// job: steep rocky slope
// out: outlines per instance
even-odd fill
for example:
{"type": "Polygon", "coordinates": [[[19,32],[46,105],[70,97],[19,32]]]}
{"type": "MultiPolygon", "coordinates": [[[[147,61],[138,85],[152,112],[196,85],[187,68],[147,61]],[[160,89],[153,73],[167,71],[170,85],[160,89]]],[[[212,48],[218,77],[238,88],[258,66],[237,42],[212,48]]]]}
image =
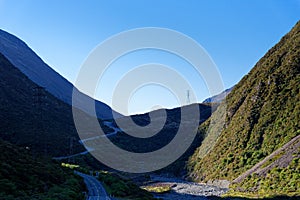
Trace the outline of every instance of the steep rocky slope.
{"type": "MultiPolygon", "coordinates": [[[[233,89],[226,99],[214,114],[221,113],[226,114],[226,119],[224,124],[219,124],[220,129],[211,129],[203,143],[196,151],[189,161],[190,177],[197,181],[206,181],[214,179],[222,179],[233,180],[256,164],[270,154],[287,143],[300,134],[300,68],[300,22],[298,22],[291,31],[282,38],[279,43],[269,50],[266,54],[254,67],[233,89]]],[[[208,121],[199,128],[206,131],[208,125],[208,121]]],[[[299,163],[298,162],[287,166],[293,167],[299,169],[299,163]]],[[[296,159],[296,154],[292,160],[296,159]]]]}

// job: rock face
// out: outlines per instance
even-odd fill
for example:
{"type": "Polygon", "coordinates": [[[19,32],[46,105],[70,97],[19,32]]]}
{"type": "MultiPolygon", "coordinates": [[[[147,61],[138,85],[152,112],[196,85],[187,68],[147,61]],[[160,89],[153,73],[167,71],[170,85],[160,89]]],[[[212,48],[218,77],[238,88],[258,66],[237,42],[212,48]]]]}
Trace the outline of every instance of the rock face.
{"type": "MultiPolygon", "coordinates": [[[[63,77],[51,68],[33,51],[20,39],[0,29],[0,52],[16,67],[30,79],[38,85],[43,87],[52,94],[59,99],[70,105],[72,104],[72,95],[73,89],[77,91],[70,82],[69,82],[63,77]]],[[[109,106],[99,101],[95,102],[97,116],[102,119],[107,119],[112,118],[112,112],[114,112],[115,116],[121,116],[121,115],[112,110],[109,106]]],[[[84,102],[87,100],[93,100],[83,93],[79,93],[79,101],[84,102]]],[[[86,112],[91,113],[83,103],[82,103],[77,107],[86,112]]]]}
{"type": "Polygon", "coordinates": [[[215,186],[221,188],[229,188],[230,182],[231,181],[225,180],[209,180],[207,183],[207,185],[215,186]]]}
{"type": "MultiPolygon", "coordinates": [[[[205,181],[218,179],[233,180],[242,174],[276,150],[284,145],[300,134],[300,89],[299,85],[300,81],[300,22],[298,22],[291,31],[282,38],[279,43],[269,50],[258,62],[254,67],[233,89],[226,99],[218,108],[211,118],[226,105],[226,110],[224,113],[226,117],[225,123],[220,125],[221,129],[212,129],[207,134],[207,138],[215,140],[213,141],[204,139],[202,144],[190,159],[189,163],[190,177],[198,181],[205,181]],[[209,137],[211,135],[214,135],[218,137],[209,137]],[[209,151],[203,152],[208,149],[209,151]]],[[[274,183],[274,188],[281,188],[275,185],[281,181],[281,179],[274,183]]],[[[199,127],[205,130],[205,124],[199,127]]]]}

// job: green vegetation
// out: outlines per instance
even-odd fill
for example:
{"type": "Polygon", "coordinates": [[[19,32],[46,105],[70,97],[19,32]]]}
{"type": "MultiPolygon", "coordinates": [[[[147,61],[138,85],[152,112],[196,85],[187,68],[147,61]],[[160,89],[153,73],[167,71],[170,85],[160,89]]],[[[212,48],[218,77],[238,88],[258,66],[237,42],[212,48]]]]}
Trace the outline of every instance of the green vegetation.
{"type": "Polygon", "coordinates": [[[0,140],[0,199],[11,200],[41,200],[39,199],[48,200],[83,200],[84,198],[81,191],[85,191],[84,183],[81,178],[73,174],[73,170],[67,168],[63,168],[57,164],[53,163],[52,161],[40,158],[33,158],[31,151],[25,148],[21,148],[0,140]]]}
{"type": "Polygon", "coordinates": [[[246,178],[243,182],[239,184],[235,184],[231,186],[231,191],[226,195],[230,195],[241,194],[246,195],[250,197],[270,197],[283,195],[294,196],[299,196],[300,180],[300,163],[299,158],[294,158],[288,167],[284,168],[280,168],[276,167],[272,169],[264,176],[258,176],[256,173],[246,178]]]}
{"type": "Polygon", "coordinates": [[[143,189],[149,192],[158,193],[167,193],[171,191],[171,186],[167,184],[161,184],[159,185],[150,185],[142,187],[142,189],[143,189]]]}
{"type": "MultiPolygon", "coordinates": [[[[217,179],[233,180],[296,136],[300,134],[300,28],[300,21],[295,27],[274,46],[236,86],[221,105],[203,104],[186,106],[182,109],[191,109],[198,105],[201,112],[198,133],[193,143],[183,156],[174,163],[162,170],[182,176],[186,165],[190,179],[197,181],[205,181],[217,179]],[[221,116],[225,116],[225,123],[217,123],[221,116]],[[212,116],[210,114],[217,108],[212,116]],[[214,124],[211,128],[210,123],[214,124]]],[[[70,151],[69,147],[70,139],[79,140],[73,121],[71,106],[67,105],[36,85],[8,61],[4,56],[0,54],[0,167],[0,199],[10,200],[33,199],[54,200],[58,199],[71,200],[83,199],[81,192],[85,190],[82,179],[73,174],[73,169],[83,170],[87,173],[92,169],[104,167],[89,154],[74,159],[81,165],[88,166],[88,169],[80,169],[79,165],[64,163],[54,163],[48,159],[52,156],[61,156],[68,155],[70,151]]],[[[231,191],[226,195],[231,196],[289,199],[300,197],[300,176],[299,155],[297,154],[290,163],[283,167],[274,166],[264,174],[252,174],[240,183],[231,186],[231,191]]],[[[147,140],[132,137],[126,134],[121,133],[111,139],[113,143],[126,150],[136,152],[147,152],[159,149],[169,143],[175,136],[181,123],[180,108],[167,110],[167,121],[163,129],[157,134],[147,140]]],[[[141,200],[150,200],[155,198],[147,191],[162,193],[170,191],[170,186],[148,186],[143,190],[129,180],[115,173],[101,171],[99,178],[111,195],[124,199],[141,200]]],[[[133,120],[139,125],[144,126],[150,123],[149,114],[133,116],[133,120]]],[[[282,152],[264,163],[260,168],[265,168],[280,160],[286,152],[282,152]]],[[[74,153],[80,152],[85,149],[77,142],[73,142],[74,153]]],[[[91,117],[82,112],[82,116],[85,122],[90,122],[91,117]]],[[[108,133],[114,131],[107,127],[100,121],[101,125],[108,133]]],[[[182,124],[191,123],[194,119],[190,118],[182,124]]],[[[93,134],[93,126],[87,133],[93,134]]],[[[210,199],[222,199],[214,196],[210,199]]]]}
{"type": "Polygon", "coordinates": [[[299,200],[299,196],[296,196],[292,197],[283,195],[283,196],[264,197],[260,197],[256,196],[257,197],[247,195],[243,193],[237,193],[236,192],[235,197],[217,197],[207,197],[207,199],[212,200],[299,200]]]}
{"type": "Polygon", "coordinates": [[[72,169],[75,169],[80,167],[81,166],[77,165],[66,163],[61,163],[61,166],[64,167],[72,169]]]}
{"type": "MultiPolygon", "coordinates": [[[[73,120],[71,107],[56,98],[42,88],[37,91],[38,86],[15,67],[0,53],[0,122],[0,138],[11,143],[1,142],[0,192],[0,199],[34,199],[53,200],[58,199],[71,200],[83,199],[82,193],[85,189],[82,180],[73,174],[73,169],[79,169],[78,165],[66,163],[54,163],[50,160],[51,156],[62,156],[69,155],[70,149],[69,150],[70,139],[73,138],[74,153],[80,152],[86,150],[77,141],[79,140],[73,120]],[[39,158],[43,155],[43,159],[39,158]]],[[[113,176],[113,184],[107,184],[107,188],[113,195],[127,197],[128,196],[132,199],[152,199],[152,195],[145,191],[140,189],[131,182],[113,176]]],[[[103,166],[89,154],[74,159],[78,163],[88,169],[84,171],[89,173],[89,170],[103,168],[103,166]]],[[[103,129],[108,133],[114,131],[103,124],[102,121],[99,121],[103,129]]],[[[82,117],[88,122],[91,121],[89,116],[81,112],[82,117]]],[[[108,181],[111,179],[107,178],[104,180],[108,181]]],[[[108,173],[107,177],[112,177],[108,173]]],[[[86,131],[92,133],[92,131],[86,131]]]]}
{"type": "Polygon", "coordinates": [[[144,190],[140,188],[131,181],[127,179],[120,177],[118,174],[105,171],[101,171],[99,175],[99,180],[103,183],[105,188],[107,192],[115,197],[118,197],[130,200],[155,200],[151,194],[145,190],[144,190]]]}
{"type": "MultiPolygon", "coordinates": [[[[216,124],[219,126],[209,130],[202,144],[189,159],[188,166],[190,178],[196,181],[206,181],[216,179],[222,179],[233,180],[277,149],[285,144],[300,133],[300,89],[299,85],[300,81],[300,22],[298,22],[292,30],[285,36],[281,39],[279,43],[269,50],[266,54],[244,78],[238,83],[224,101],[213,114],[210,120],[220,113],[225,115],[226,119],[224,124],[216,124]]],[[[281,194],[285,195],[292,194],[300,195],[299,186],[296,192],[297,185],[295,181],[296,175],[293,171],[294,167],[272,170],[266,177],[252,177],[241,186],[248,188],[253,187],[253,193],[262,193],[266,196],[274,194],[281,194]],[[259,181],[260,187],[254,188],[259,181]]],[[[208,121],[200,126],[200,130],[207,130],[208,126],[208,121]]]]}

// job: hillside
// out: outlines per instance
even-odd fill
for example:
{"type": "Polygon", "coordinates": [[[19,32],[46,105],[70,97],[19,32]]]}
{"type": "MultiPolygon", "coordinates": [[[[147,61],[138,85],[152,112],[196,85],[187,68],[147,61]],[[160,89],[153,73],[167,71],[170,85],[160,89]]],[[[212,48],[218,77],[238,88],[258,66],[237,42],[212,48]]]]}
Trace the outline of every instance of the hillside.
{"type": "MultiPolygon", "coordinates": [[[[79,138],[73,121],[72,112],[72,107],[52,95],[43,88],[38,86],[13,65],[0,52],[0,153],[0,199],[6,200],[53,199],[76,200],[83,199],[82,193],[85,189],[81,179],[73,175],[73,171],[69,169],[61,168],[59,163],[52,163],[51,156],[64,156],[70,154],[70,141],[73,140],[73,154],[80,152],[85,151],[84,147],[78,142],[79,138]]],[[[81,157],[81,165],[90,169],[104,167],[89,155],[81,157]]],[[[89,122],[91,117],[84,112],[80,112],[82,117],[89,122]]],[[[100,123],[107,132],[111,131],[109,128],[104,126],[100,119],[100,123]]]]}
{"type": "MultiPolygon", "coordinates": [[[[35,152],[51,155],[65,155],[69,153],[69,148],[70,138],[73,137],[79,140],[74,124],[72,116],[72,111],[70,106],[60,101],[42,88],[34,83],[15,67],[0,53],[0,138],[21,146],[27,146],[35,152]]],[[[74,149],[80,151],[84,149],[77,141],[74,145],[74,149]]]]}
{"type": "Polygon", "coordinates": [[[289,142],[268,156],[258,163],[253,167],[242,174],[233,181],[232,189],[228,195],[237,194],[243,193],[243,194],[251,197],[256,196],[263,196],[273,194],[280,195],[299,196],[299,192],[300,184],[299,180],[300,178],[300,135],[299,135],[293,139],[289,142]]]}
{"type": "MultiPolygon", "coordinates": [[[[260,175],[266,175],[271,170],[277,167],[283,168],[288,167],[292,160],[296,164],[298,163],[299,157],[300,151],[299,153],[300,141],[300,135],[298,135],[298,136],[294,138],[286,144],[275,151],[271,154],[266,157],[261,161],[259,162],[253,167],[242,174],[234,180],[233,179],[233,183],[239,183],[243,181],[248,177],[255,174],[260,175]]],[[[299,174],[299,171],[295,171],[295,173],[299,174]]]]}
{"type": "MultiPolygon", "coordinates": [[[[147,138],[138,138],[130,136],[125,132],[138,132],[128,124],[128,126],[122,127],[123,132],[119,134],[111,140],[123,148],[130,151],[137,152],[147,152],[154,151],[161,148],[167,144],[173,139],[177,132],[179,128],[180,124],[191,123],[192,121],[189,116],[185,116],[185,119],[189,119],[189,121],[182,121],[181,111],[185,109],[195,109],[197,106],[200,112],[199,118],[199,122],[195,124],[200,124],[204,121],[210,117],[213,108],[208,104],[193,104],[182,107],[170,109],[165,109],[153,111],[149,113],[138,115],[134,115],[129,117],[125,117],[120,119],[121,123],[126,125],[126,123],[132,119],[135,123],[141,127],[148,125],[162,119],[160,113],[165,110],[166,114],[166,122],[163,127],[158,133],[151,137],[147,138]],[[150,116],[152,117],[150,122],[150,116]]],[[[149,127],[151,133],[155,127],[149,127]]],[[[149,128],[145,128],[144,132],[149,128]]]]}
{"type": "MultiPolygon", "coordinates": [[[[72,150],[74,154],[86,150],[79,142],[79,137],[73,121],[72,108],[71,106],[58,99],[44,89],[33,82],[12,64],[0,52],[0,138],[17,145],[26,147],[27,146],[37,153],[49,156],[62,156],[69,155],[70,151],[70,144],[73,139],[73,146],[72,150]]],[[[81,117],[90,121],[91,117],[85,113],[80,111],[81,117]]],[[[98,120],[106,132],[112,131],[109,128],[103,125],[101,120],[98,120]]]]}
{"type": "MultiPolygon", "coordinates": [[[[191,155],[202,141],[204,136],[203,132],[197,132],[198,125],[202,123],[211,116],[211,113],[215,110],[217,105],[203,104],[193,104],[182,107],[183,108],[164,109],[153,111],[149,113],[120,118],[118,122],[123,124],[122,129],[119,128],[115,121],[107,122],[113,125],[118,132],[109,137],[110,141],[120,148],[128,151],[137,153],[152,152],[160,149],[169,144],[177,134],[180,126],[182,131],[182,137],[189,138],[191,145],[188,144],[186,152],[180,152],[184,155],[180,156],[177,161],[162,170],[163,172],[182,176],[186,174],[185,163],[190,155],[191,155]],[[155,133],[153,136],[144,138],[134,137],[130,135],[130,133],[143,134],[147,132],[155,133]],[[160,123],[164,126],[157,128],[157,121],[161,121],[161,112],[166,112],[166,123],[160,123]],[[198,119],[190,116],[189,110],[193,110],[198,108],[200,112],[198,119]],[[184,121],[182,118],[182,112],[184,109],[187,114],[184,121]],[[138,126],[134,127],[128,122],[133,120],[138,126]],[[191,134],[190,130],[194,131],[194,134],[191,134]]],[[[88,141],[90,140],[85,141],[86,145],[94,149],[104,150],[108,148],[102,145],[98,146],[97,142],[102,140],[101,136],[97,138],[98,133],[91,127],[86,127],[88,138],[94,137],[94,140],[88,141]]],[[[79,163],[89,163],[88,165],[99,169],[98,163],[87,154],[87,155],[75,157],[75,161],[79,163]]],[[[165,159],[170,155],[161,154],[159,158],[161,160],[165,159]]],[[[120,157],[122,156],[113,154],[111,156],[122,158],[120,157]]],[[[180,145],[181,140],[177,139],[177,145],[180,145]]],[[[127,163],[134,167],[136,163],[127,163]]],[[[106,152],[107,156],[110,152],[106,152]]],[[[88,120],[84,124],[88,123],[88,120]]],[[[106,124],[107,121],[103,123],[106,124]]]]}
{"type": "MultiPolygon", "coordinates": [[[[300,22],[298,22],[289,33],[284,36],[278,43],[265,54],[254,67],[234,88],[214,114],[224,112],[226,116],[225,124],[221,124],[221,130],[215,129],[211,129],[203,143],[195,152],[188,162],[189,174],[192,179],[198,181],[205,181],[217,179],[224,179],[232,181],[240,175],[248,170],[273,152],[287,143],[300,134],[300,93],[299,89],[300,77],[300,22]],[[226,112],[222,111],[226,107],[226,112]]],[[[299,162],[292,161],[283,168],[292,171],[299,168],[299,162]]],[[[208,123],[204,123],[199,129],[206,130],[208,123]]],[[[297,160],[297,154],[293,153],[292,160],[297,160]]],[[[276,194],[278,191],[274,189],[270,193],[276,194]]],[[[291,174],[286,174],[288,181],[290,177],[291,174]]],[[[277,182],[275,181],[273,187],[276,187],[277,182]]]]}
{"type": "MultiPolygon", "coordinates": [[[[36,84],[45,88],[46,92],[47,91],[60,100],[72,106],[72,95],[73,89],[77,91],[77,89],[73,87],[73,85],[50,67],[31,49],[27,45],[27,44],[15,36],[4,31],[0,29],[0,53],[4,55],[11,63],[23,73],[32,81],[36,84]]],[[[115,116],[121,116],[120,114],[114,111],[107,105],[99,101],[95,101],[97,117],[103,119],[108,119],[112,118],[112,112],[114,112],[115,116]]],[[[77,97],[79,102],[86,102],[87,100],[91,100],[91,98],[84,94],[79,92],[77,97]]],[[[88,113],[92,113],[86,106],[82,103],[77,105],[80,109],[88,113]]]]}
{"type": "Polygon", "coordinates": [[[59,164],[52,163],[51,161],[38,158],[33,158],[31,150],[24,148],[18,147],[9,143],[0,140],[0,199],[11,200],[31,200],[46,199],[57,200],[61,199],[68,200],[84,200],[82,193],[85,189],[82,179],[74,175],[72,170],[60,167],[59,164]]]}
{"type": "MultiPolygon", "coordinates": [[[[115,137],[110,140],[120,147],[129,151],[134,152],[150,152],[155,151],[162,148],[171,142],[174,138],[178,132],[180,126],[188,126],[190,127],[181,129],[184,130],[187,138],[191,136],[190,129],[194,126],[193,130],[197,131],[197,124],[201,124],[209,118],[214,110],[216,109],[217,105],[212,106],[211,104],[191,104],[183,107],[164,110],[166,113],[166,122],[163,127],[158,133],[151,137],[147,138],[136,138],[131,136],[125,133],[127,131],[132,132],[136,132],[138,131],[129,126],[124,128],[125,132],[122,132],[115,137]],[[195,123],[194,119],[189,114],[188,110],[192,110],[195,109],[199,109],[200,113],[199,117],[195,123]],[[183,113],[188,113],[183,117],[183,113]]],[[[195,135],[194,140],[190,146],[179,159],[167,167],[161,170],[161,172],[182,176],[186,174],[185,163],[195,150],[202,141],[204,137],[204,133],[200,131],[195,135]]],[[[119,120],[125,120],[121,123],[125,123],[130,118],[132,118],[134,122],[140,126],[145,126],[151,123],[155,123],[156,120],[161,120],[160,114],[163,110],[157,110],[149,113],[122,118],[119,120]],[[150,122],[150,116],[152,117],[150,122]]],[[[163,159],[169,155],[161,155],[163,159]]],[[[150,128],[150,132],[154,131],[150,128]]],[[[146,132],[147,128],[143,131],[146,132]]]]}

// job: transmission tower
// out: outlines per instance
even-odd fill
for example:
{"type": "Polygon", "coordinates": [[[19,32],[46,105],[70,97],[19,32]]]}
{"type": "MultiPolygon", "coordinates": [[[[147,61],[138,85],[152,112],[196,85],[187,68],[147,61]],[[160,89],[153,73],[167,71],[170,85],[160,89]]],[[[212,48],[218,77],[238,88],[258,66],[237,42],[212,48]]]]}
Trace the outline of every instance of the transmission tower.
{"type": "Polygon", "coordinates": [[[73,137],[71,137],[70,140],[69,154],[70,156],[68,159],[68,163],[74,163],[75,162],[74,157],[70,157],[74,154],[74,142],[75,138],[73,137]]]}
{"type": "Polygon", "coordinates": [[[190,90],[187,90],[187,97],[186,101],[187,105],[190,104],[190,90]]]}
{"type": "Polygon", "coordinates": [[[44,129],[43,122],[44,124],[43,117],[43,103],[45,94],[44,93],[44,88],[40,86],[36,86],[33,90],[34,90],[34,98],[33,107],[37,109],[36,110],[35,120],[33,124],[35,128],[35,142],[38,142],[42,143],[44,150],[45,158],[48,154],[47,141],[46,135],[41,134],[45,132],[44,129]]]}

